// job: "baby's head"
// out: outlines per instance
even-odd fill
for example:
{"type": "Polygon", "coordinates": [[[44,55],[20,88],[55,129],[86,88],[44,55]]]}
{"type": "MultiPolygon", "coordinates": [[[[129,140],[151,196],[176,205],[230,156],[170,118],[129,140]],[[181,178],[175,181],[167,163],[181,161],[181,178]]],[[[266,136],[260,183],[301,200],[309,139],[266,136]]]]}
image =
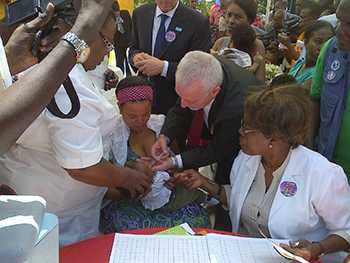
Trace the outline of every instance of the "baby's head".
{"type": "Polygon", "coordinates": [[[153,89],[151,83],[146,79],[142,77],[136,76],[132,76],[124,79],[119,82],[116,88],[116,96],[118,105],[123,118],[125,122],[131,131],[140,132],[147,127],[147,123],[150,117],[152,107],[153,97],[153,89]]]}
{"type": "Polygon", "coordinates": [[[243,51],[247,53],[252,57],[254,52],[255,46],[256,34],[254,30],[250,25],[244,25],[238,25],[231,30],[231,41],[234,43],[234,47],[239,50],[243,51]]]}

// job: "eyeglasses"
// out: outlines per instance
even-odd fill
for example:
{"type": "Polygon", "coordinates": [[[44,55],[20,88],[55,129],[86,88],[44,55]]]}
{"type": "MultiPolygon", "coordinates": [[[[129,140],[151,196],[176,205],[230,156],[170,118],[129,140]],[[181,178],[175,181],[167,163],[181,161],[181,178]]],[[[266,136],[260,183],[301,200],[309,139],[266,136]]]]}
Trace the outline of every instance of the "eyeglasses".
{"type": "Polygon", "coordinates": [[[100,35],[102,38],[105,46],[108,53],[114,50],[114,46],[113,43],[112,43],[105,37],[100,33],[100,35]]]}
{"type": "Polygon", "coordinates": [[[255,129],[250,129],[246,128],[243,119],[241,122],[241,126],[239,130],[239,133],[242,135],[246,135],[250,133],[256,132],[259,130],[255,129]]]}

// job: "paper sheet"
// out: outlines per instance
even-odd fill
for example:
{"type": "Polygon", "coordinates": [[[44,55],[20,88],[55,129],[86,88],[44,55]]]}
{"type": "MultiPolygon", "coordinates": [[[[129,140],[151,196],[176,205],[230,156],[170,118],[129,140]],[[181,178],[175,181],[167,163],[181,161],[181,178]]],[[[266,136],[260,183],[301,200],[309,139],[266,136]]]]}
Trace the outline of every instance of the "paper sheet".
{"type": "MultiPolygon", "coordinates": [[[[230,262],[239,263],[278,263],[291,262],[279,256],[273,248],[271,242],[266,239],[246,238],[231,236],[225,236],[221,235],[209,234],[207,237],[208,241],[209,255],[211,263],[232,263],[230,262]]],[[[284,241],[273,241],[278,244],[284,241]]]]}
{"type": "MultiPolygon", "coordinates": [[[[109,263],[140,263],[144,262],[151,263],[285,263],[290,262],[283,258],[275,252],[270,241],[263,239],[256,239],[210,234],[206,236],[154,236],[134,235],[116,234],[109,263]]],[[[275,241],[277,244],[281,241],[275,241]]]]}
{"type": "Polygon", "coordinates": [[[140,263],[144,262],[151,263],[210,263],[207,247],[207,242],[206,237],[190,236],[154,236],[134,235],[116,234],[109,263],[140,263]]]}

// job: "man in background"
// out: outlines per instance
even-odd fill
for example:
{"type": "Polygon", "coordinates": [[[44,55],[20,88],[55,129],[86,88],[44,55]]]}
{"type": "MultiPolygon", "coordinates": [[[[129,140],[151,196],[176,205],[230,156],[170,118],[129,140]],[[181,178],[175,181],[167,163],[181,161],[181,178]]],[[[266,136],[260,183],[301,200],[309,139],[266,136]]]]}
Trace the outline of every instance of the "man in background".
{"type": "Polygon", "coordinates": [[[130,62],[140,74],[147,76],[153,83],[155,90],[155,98],[152,113],[158,113],[167,114],[168,110],[174,105],[178,97],[175,91],[175,74],[178,63],[187,52],[194,50],[199,50],[208,52],[210,48],[210,40],[209,23],[208,19],[198,12],[190,8],[185,6],[178,0],[155,0],[155,4],[147,4],[135,9],[132,17],[133,23],[133,33],[130,51],[130,62]]]}

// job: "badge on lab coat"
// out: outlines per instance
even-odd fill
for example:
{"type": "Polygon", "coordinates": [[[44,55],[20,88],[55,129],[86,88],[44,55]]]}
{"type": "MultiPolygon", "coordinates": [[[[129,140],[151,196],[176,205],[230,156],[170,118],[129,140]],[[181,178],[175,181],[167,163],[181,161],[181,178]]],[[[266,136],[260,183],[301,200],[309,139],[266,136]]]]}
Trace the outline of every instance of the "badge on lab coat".
{"type": "Polygon", "coordinates": [[[297,186],[295,182],[289,181],[283,181],[280,185],[280,190],[283,195],[287,197],[291,197],[295,195],[297,192],[297,186]]]}

